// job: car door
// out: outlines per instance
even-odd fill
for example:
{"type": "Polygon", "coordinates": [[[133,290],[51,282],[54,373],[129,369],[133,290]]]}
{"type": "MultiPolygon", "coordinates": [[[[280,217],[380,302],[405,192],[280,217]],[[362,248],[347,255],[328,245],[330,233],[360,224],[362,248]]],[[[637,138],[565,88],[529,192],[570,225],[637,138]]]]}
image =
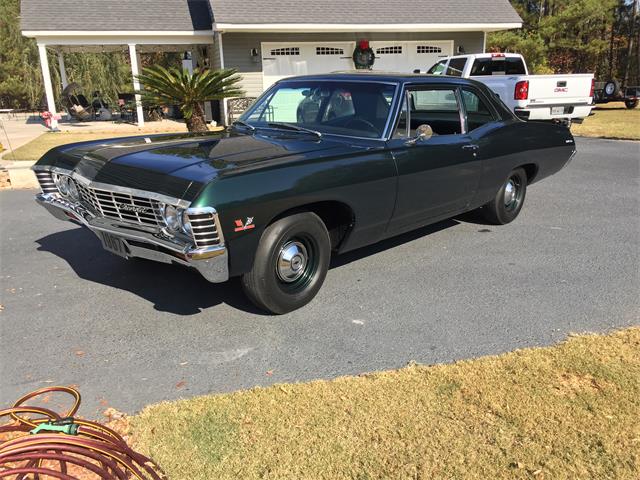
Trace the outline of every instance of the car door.
{"type": "Polygon", "coordinates": [[[387,144],[396,162],[398,173],[398,186],[395,210],[389,226],[391,231],[407,230],[463,211],[473,198],[478,187],[480,168],[477,152],[477,146],[466,132],[460,92],[456,86],[423,86],[406,87],[395,132],[387,144]],[[416,129],[427,124],[434,134],[430,138],[416,139],[416,129]]]}

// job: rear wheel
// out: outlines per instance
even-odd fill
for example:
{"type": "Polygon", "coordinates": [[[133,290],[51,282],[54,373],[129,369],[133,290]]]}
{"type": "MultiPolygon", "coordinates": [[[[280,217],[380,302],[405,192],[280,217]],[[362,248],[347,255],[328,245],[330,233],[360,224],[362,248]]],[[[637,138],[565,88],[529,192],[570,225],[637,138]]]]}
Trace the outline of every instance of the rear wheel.
{"type": "Polygon", "coordinates": [[[310,302],[321,288],[327,273],[331,254],[331,247],[329,235],[323,222],[315,213],[305,212],[280,219],[265,229],[258,247],[252,270],[242,277],[243,288],[249,299],[258,307],[276,314],[283,314],[299,308],[310,302]]]}
{"type": "Polygon", "coordinates": [[[627,109],[632,109],[636,108],[638,104],[638,100],[637,99],[633,100],[632,99],[628,99],[626,100],[625,101],[625,105],[627,109]]]}
{"type": "Polygon", "coordinates": [[[511,172],[497,193],[494,199],[483,206],[478,210],[484,219],[493,224],[507,224],[514,220],[520,212],[523,206],[526,195],[526,190],[528,181],[526,173],[521,167],[511,172]]]}

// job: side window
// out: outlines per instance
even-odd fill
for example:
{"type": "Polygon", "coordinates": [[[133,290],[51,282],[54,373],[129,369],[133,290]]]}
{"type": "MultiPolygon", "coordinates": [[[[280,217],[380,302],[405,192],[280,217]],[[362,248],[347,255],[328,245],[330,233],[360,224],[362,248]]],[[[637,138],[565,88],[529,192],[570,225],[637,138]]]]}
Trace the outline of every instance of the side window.
{"type": "Polygon", "coordinates": [[[431,67],[426,73],[436,75],[440,75],[444,74],[445,66],[447,61],[446,59],[440,61],[431,67]]]}
{"type": "Polygon", "coordinates": [[[467,120],[468,130],[471,131],[495,120],[493,114],[486,104],[475,92],[466,89],[461,92],[467,115],[467,120]]]}
{"type": "Polygon", "coordinates": [[[426,124],[430,126],[435,135],[447,135],[460,134],[462,130],[460,118],[460,111],[454,89],[440,88],[418,88],[409,90],[405,98],[396,129],[393,138],[410,138],[414,136],[417,128],[421,125],[426,124]]]}
{"type": "Polygon", "coordinates": [[[466,58],[452,58],[449,63],[446,73],[448,75],[457,77],[461,77],[467,60],[466,58]]]}

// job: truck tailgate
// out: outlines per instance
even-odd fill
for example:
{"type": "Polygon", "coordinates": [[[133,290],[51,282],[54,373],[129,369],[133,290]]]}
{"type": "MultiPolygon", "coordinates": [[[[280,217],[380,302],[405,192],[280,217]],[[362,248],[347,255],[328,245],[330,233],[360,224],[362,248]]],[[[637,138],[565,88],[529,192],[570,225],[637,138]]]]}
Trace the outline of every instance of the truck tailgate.
{"type": "Polygon", "coordinates": [[[571,74],[569,75],[532,75],[525,77],[529,82],[529,104],[534,105],[549,105],[586,104],[591,103],[590,94],[593,74],[571,74]]]}

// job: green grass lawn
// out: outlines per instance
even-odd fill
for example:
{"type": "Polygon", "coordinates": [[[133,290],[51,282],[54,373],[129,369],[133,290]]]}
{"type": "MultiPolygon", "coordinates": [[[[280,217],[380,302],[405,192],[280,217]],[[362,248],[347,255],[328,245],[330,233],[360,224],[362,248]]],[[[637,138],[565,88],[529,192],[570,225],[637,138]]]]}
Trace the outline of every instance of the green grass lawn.
{"type": "Polygon", "coordinates": [[[131,419],[131,432],[135,447],[152,456],[165,469],[170,479],[432,479],[640,479],[640,327],[601,336],[593,335],[574,337],[554,347],[525,350],[446,365],[426,366],[412,365],[400,370],[307,383],[260,388],[229,394],[203,397],[151,406],[131,419]]]}
{"type": "Polygon", "coordinates": [[[596,114],[586,118],[582,124],[574,124],[571,129],[572,133],[578,136],[597,137],[619,139],[640,140],[640,106],[630,110],[625,108],[624,103],[621,102],[599,105],[592,111],[596,114]]]}

